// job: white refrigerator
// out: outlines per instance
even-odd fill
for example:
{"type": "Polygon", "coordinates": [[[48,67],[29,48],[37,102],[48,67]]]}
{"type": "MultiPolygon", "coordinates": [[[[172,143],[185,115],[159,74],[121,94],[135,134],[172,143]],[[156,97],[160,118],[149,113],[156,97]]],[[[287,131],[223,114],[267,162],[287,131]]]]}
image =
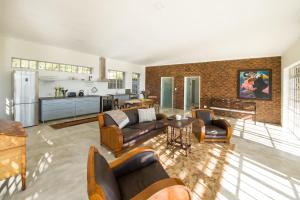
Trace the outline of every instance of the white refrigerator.
{"type": "Polygon", "coordinates": [[[13,73],[13,112],[14,120],[21,122],[24,127],[35,126],[33,125],[38,125],[39,119],[39,101],[38,94],[39,90],[38,85],[38,71],[16,70],[13,73]]]}

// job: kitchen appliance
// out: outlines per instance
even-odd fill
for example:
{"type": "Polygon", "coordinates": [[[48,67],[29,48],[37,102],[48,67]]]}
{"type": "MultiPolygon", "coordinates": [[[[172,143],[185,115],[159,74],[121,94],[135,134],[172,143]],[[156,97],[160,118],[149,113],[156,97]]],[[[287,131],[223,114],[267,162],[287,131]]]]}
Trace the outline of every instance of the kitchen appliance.
{"type": "Polygon", "coordinates": [[[84,96],[84,90],[79,90],[79,92],[78,96],[82,96],[80,97],[84,96]]]}
{"type": "Polygon", "coordinates": [[[38,71],[32,71],[14,70],[13,73],[13,112],[14,120],[22,123],[23,127],[27,127],[31,126],[38,125],[39,107],[39,103],[38,94],[39,90],[38,85],[38,71]]]}
{"type": "Polygon", "coordinates": [[[76,92],[68,92],[68,97],[76,97],[76,92]]]}
{"type": "Polygon", "coordinates": [[[62,92],[63,97],[66,97],[66,95],[68,91],[67,88],[65,91],[62,87],[61,93],[62,92]]]}
{"type": "Polygon", "coordinates": [[[104,112],[107,111],[112,110],[113,106],[113,100],[111,96],[100,96],[100,112],[104,112]]]}

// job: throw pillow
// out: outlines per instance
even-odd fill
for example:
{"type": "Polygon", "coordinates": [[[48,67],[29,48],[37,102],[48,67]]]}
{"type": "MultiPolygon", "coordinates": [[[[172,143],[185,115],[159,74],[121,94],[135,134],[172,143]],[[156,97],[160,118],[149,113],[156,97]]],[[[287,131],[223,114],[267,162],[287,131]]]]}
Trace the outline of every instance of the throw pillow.
{"type": "Polygon", "coordinates": [[[155,109],[153,108],[149,108],[147,109],[138,109],[139,121],[139,123],[144,122],[146,122],[156,120],[155,109]]]}

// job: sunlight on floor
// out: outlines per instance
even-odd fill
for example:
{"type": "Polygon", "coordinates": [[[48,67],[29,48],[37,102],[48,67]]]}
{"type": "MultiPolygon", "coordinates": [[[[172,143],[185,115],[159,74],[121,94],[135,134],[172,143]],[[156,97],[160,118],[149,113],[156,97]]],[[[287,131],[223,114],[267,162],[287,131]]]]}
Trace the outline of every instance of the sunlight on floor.
{"type": "Polygon", "coordinates": [[[300,140],[294,135],[285,131],[282,127],[258,122],[256,124],[252,121],[248,121],[237,119],[229,119],[234,129],[233,134],[238,137],[254,142],[273,148],[282,151],[292,154],[296,156],[300,156],[300,140]]]}
{"type": "Polygon", "coordinates": [[[299,180],[295,179],[259,163],[240,154],[230,152],[227,156],[226,160],[230,163],[224,167],[224,169],[221,181],[221,189],[217,196],[217,199],[232,199],[233,196],[237,199],[295,199],[299,199],[300,189],[299,184],[299,180]]]}

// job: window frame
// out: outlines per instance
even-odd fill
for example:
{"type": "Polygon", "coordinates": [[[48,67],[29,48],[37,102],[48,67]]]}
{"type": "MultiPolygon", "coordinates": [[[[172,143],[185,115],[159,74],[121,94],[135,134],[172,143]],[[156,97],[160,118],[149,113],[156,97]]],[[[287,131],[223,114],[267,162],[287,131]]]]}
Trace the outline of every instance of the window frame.
{"type": "Polygon", "coordinates": [[[90,67],[77,65],[73,65],[69,64],[52,62],[29,59],[26,59],[22,58],[12,57],[11,60],[11,67],[14,69],[27,69],[39,71],[39,70],[52,71],[57,72],[61,72],[81,74],[92,74],[94,68],[90,67]],[[32,66],[31,63],[36,63],[32,66]],[[36,67],[31,67],[34,66],[36,67]],[[80,68],[81,70],[78,69],[80,68]]]}
{"type": "Polygon", "coordinates": [[[108,70],[108,89],[125,89],[125,76],[126,76],[125,72],[117,70],[108,70]]]}
{"type": "Polygon", "coordinates": [[[132,72],[132,93],[138,94],[139,93],[140,85],[140,73],[132,72]]]}

